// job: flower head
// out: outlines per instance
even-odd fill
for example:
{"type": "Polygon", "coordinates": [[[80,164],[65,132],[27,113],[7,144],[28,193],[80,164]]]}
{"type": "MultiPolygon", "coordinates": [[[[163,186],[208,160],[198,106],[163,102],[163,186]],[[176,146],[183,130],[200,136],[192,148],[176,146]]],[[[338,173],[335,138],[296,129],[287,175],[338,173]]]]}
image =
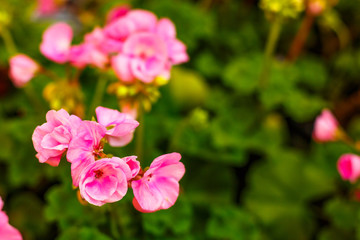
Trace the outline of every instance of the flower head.
{"type": "Polygon", "coordinates": [[[8,217],[4,211],[2,211],[3,206],[4,204],[0,196],[0,239],[13,240],[22,240],[22,237],[20,233],[17,229],[10,225],[8,221],[8,217]]]}
{"type": "Polygon", "coordinates": [[[67,24],[63,22],[59,22],[49,27],[44,33],[42,37],[42,42],[40,46],[40,50],[43,55],[49,59],[55,62],[60,63],[64,63],[68,61],[73,34],[72,28],[67,24]]]}
{"type": "Polygon", "coordinates": [[[337,132],[339,129],[339,123],[330,111],[326,109],[324,109],[321,114],[317,117],[315,121],[313,133],[313,137],[316,141],[321,142],[333,141],[337,140],[337,135],[336,137],[337,132]]]}
{"type": "Polygon", "coordinates": [[[137,176],[140,171],[140,162],[136,160],[137,158],[137,156],[127,156],[129,157],[125,157],[121,159],[126,162],[126,163],[129,167],[131,171],[131,177],[134,178],[137,176]]]}
{"type": "Polygon", "coordinates": [[[118,201],[122,199],[127,192],[128,186],[128,181],[131,177],[131,172],[129,166],[122,159],[115,157],[110,158],[104,158],[90,164],[84,169],[80,177],[79,183],[79,187],[80,193],[83,198],[90,203],[94,205],[100,206],[104,204],[118,201]]]}
{"type": "Polygon", "coordinates": [[[96,113],[97,119],[99,123],[107,128],[106,137],[110,145],[117,147],[123,146],[127,144],[131,141],[133,137],[133,133],[135,128],[140,124],[129,115],[124,113],[119,112],[119,111],[99,106],[95,109],[96,113]]]}
{"type": "Polygon", "coordinates": [[[162,209],[166,209],[173,206],[179,194],[179,181],[185,173],[185,166],[180,162],[181,156],[179,153],[169,153],[161,156],[155,159],[150,166],[150,168],[146,171],[141,179],[132,181],[131,185],[134,193],[134,197],[133,204],[136,209],[142,212],[153,212],[162,209]]]}
{"type": "Polygon", "coordinates": [[[122,52],[116,56],[112,58],[112,66],[115,72],[120,79],[126,82],[130,82],[136,79],[138,79],[146,83],[152,82],[156,77],[163,74],[168,71],[167,64],[168,56],[166,42],[157,35],[153,33],[144,32],[142,33],[137,33],[130,36],[124,43],[122,52]]]}
{"type": "Polygon", "coordinates": [[[26,55],[24,54],[18,54],[12,57],[11,57],[9,62],[10,64],[10,70],[9,75],[11,79],[16,87],[22,87],[29,81],[33,78],[35,74],[39,71],[40,67],[35,61],[26,55]]]}
{"type": "Polygon", "coordinates": [[[81,123],[81,119],[74,115],[70,115],[63,109],[58,110],[60,111],[50,110],[46,115],[46,120],[48,121],[40,126],[36,127],[32,136],[32,139],[35,150],[38,152],[36,156],[39,160],[42,163],[46,162],[50,165],[55,166],[59,165],[60,160],[63,154],[69,146],[70,142],[76,133],[78,127],[81,123]]]}
{"type": "Polygon", "coordinates": [[[355,182],[360,176],[360,157],[354,154],[343,154],[339,159],[337,165],[338,171],[342,179],[352,181],[350,182],[355,182]]]}
{"type": "Polygon", "coordinates": [[[101,143],[102,138],[104,137],[106,132],[106,128],[98,123],[91,121],[83,121],[80,127],[79,127],[77,136],[71,141],[67,154],[67,159],[71,164],[71,172],[73,181],[73,185],[77,187],[79,183],[79,180],[81,173],[85,167],[94,162],[97,158],[101,157],[103,147],[101,143]]]}

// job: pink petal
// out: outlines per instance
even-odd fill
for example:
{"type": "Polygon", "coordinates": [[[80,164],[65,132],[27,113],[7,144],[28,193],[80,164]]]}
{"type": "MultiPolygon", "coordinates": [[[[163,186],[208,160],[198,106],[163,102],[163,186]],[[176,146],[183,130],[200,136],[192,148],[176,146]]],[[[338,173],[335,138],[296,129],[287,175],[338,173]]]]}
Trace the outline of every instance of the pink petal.
{"type": "Polygon", "coordinates": [[[67,24],[63,22],[59,22],[49,27],[44,33],[42,38],[42,42],[40,46],[40,50],[43,55],[49,59],[55,62],[60,63],[64,63],[68,61],[69,54],[71,43],[73,36],[72,28],[67,24]]]}
{"type": "Polygon", "coordinates": [[[131,82],[134,80],[134,76],[131,70],[130,65],[130,58],[124,55],[120,54],[116,55],[117,56],[112,57],[111,62],[112,67],[115,73],[119,78],[121,81],[126,82],[131,82]]]}

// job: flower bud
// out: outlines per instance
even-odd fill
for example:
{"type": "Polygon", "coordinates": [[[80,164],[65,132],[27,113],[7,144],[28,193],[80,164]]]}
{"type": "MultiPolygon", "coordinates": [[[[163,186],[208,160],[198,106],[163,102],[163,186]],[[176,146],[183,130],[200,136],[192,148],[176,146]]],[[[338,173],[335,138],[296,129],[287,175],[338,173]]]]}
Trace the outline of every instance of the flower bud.
{"type": "Polygon", "coordinates": [[[33,78],[36,73],[40,70],[40,66],[32,59],[26,55],[24,54],[18,54],[10,58],[9,64],[10,62],[10,70],[9,74],[10,78],[16,87],[22,87],[33,78]]]}
{"type": "Polygon", "coordinates": [[[319,142],[323,142],[334,141],[338,140],[338,132],[340,131],[338,122],[331,112],[327,109],[324,109],[321,114],[316,118],[314,126],[313,135],[314,140],[319,142]]]}
{"type": "Polygon", "coordinates": [[[356,155],[352,154],[343,154],[339,159],[337,164],[337,168],[339,173],[343,180],[349,180],[350,182],[354,182],[359,178],[360,174],[360,157],[356,155]]]}

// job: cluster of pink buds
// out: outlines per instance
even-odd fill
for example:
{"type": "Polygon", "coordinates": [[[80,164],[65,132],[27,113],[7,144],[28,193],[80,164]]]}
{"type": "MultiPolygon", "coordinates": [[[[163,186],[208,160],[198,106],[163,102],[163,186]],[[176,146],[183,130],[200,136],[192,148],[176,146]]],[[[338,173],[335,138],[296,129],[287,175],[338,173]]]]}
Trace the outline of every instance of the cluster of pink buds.
{"type": "Polygon", "coordinates": [[[70,115],[63,109],[58,111],[50,110],[46,116],[47,122],[36,128],[32,137],[34,147],[37,152],[36,156],[41,163],[47,163],[53,166],[58,166],[62,157],[66,152],[66,160],[71,163],[71,172],[73,185],[79,188],[80,196],[91,204],[99,206],[121,200],[127,192],[129,186],[133,188],[134,198],[133,202],[136,209],[143,212],[151,212],[171,207],[175,202],[179,194],[179,181],[185,173],[184,165],[180,161],[181,155],[177,153],[165,154],[155,159],[147,170],[142,169],[136,156],[119,158],[104,153],[103,148],[106,143],[117,147],[127,145],[132,139],[133,133],[139,123],[129,115],[115,110],[97,106],[96,111],[97,122],[82,120],[74,115],[70,115]]]}
{"type": "Polygon", "coordinates": [[[0,239],[7,240],[22,240],[22,237],[19,231],[15,228],[9,224],[9,220],[7,214],[3,211],[2,210],[4,204],[0,196],[0,239]]]}
{"type": "MultiPolygon", "coordinates": [[[[328,109],[324,109],[320,115],[316,118],[314,126],[313,135],[314,140],[318,142],[322,142],[343,141],[348,144],[353,146],[357,147],[341,128],[337,120],[333,115],[328,109]]],[[[360,156],[353,154],[348,153],[341,155],[337,163],[337,168],[340,175],[343,180],[348,180],[353,183],[357,181],[360,177],[360,156]]]]}

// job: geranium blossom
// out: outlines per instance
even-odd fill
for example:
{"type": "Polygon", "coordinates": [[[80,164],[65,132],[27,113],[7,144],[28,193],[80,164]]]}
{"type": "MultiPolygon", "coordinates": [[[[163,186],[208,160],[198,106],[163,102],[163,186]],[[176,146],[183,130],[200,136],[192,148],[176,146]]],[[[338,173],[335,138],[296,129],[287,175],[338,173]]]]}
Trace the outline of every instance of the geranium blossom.
{"type": "Polygon", "coordinates": [[[22,240],[22,237],[19,231],[15,228],[9,224],[9,220],[8,217],[4,211],[2,211],[3,206],[4,204],[0,196],[0,239],[5,240],[22,240]]]}
{"type": "Polygon", "coordinates": [[[82,172],[79,182],[79,187],[80,193],[83,198],[90,203],[94,205],[101,206],[106,203],[109,203],[121,200],[127,192],[128,186],[128,181],[131,177],[131,171],[128,165],[122,159],[115,157],[110,158],[104,158],[88,165],[82,172]]]}
{"type": "Polygon", "coordinates": [[[79,183],[79,179],[82,171],[89,165],[94,162],[96,158],[101,156],[103,148],[101,144],[101,139],[105,136],[106,128],[98,123],[91,121],[83,121],[80,127],[79,127],[77,136],[71,141],[67,154],[67,159],[71,164],[71,173],[73,181],[73,185],[77,187],[79,183]]]}
{"type": "Polygon", "coordinates": [[[42,163],[46,162],[50,165],[55,166],[59,165],[60,160],[63,154],[69,146],[69,144],[74,135],[76,135],[77,129],[81,123],[81,119],[74,115],[70,115],[63,109],[58,110],[60,111],[50,110],[46,115],[46,120],[48,121],[40,126],[36,127],[32,136],[32,139],[34,147],[37,152],[36,157],[40,160],[38,161],[42,163]]]}
{"type": "Polygon", "coordinates": [[[49,59],[55,62],[60,63],[64,63],[68,61],[73,34],[72,28],[67,24],[63,22],[59,22],[49,27],[44,33],[42,37],[42,41],[40,46],[40,50],[43,55],[49,59]]]}
{"type": "Polygon", "coordinates": [[[10,70],[9,75],[11,79],[16,87],[22,87],[33,78],[36,73],[36,72],[40,70],[40,66],[32,59],[26,55],[24,54],[18,54],[10,58],[9,62],[10,66],[10,70]]]}
{"type": "Polygon", "coordinates": [[[136,209],[143,212],[151,212],[171,207],[175,202],[179,194],[179,181],[185,173],[185,166],[180,162],[181,156],[179,153],[169,153],[161,156],[155,159],[151,164],[148,170],[146,171],[141,179],[132,181],[131,185],[133,190],[134,196],[133,204],[136,209]]]}
{"type": "Polygon", "coordinates": [[[131,141],[133,137],[133,133],[135,129],[139,124],[136,120],[133,119],[130,115],[111,109],[100,106],[96,108],[96,116],[99,123],[107,128],[106,137],[110,145],[118,147],[123,146],[127,144],[131,141]]]}

